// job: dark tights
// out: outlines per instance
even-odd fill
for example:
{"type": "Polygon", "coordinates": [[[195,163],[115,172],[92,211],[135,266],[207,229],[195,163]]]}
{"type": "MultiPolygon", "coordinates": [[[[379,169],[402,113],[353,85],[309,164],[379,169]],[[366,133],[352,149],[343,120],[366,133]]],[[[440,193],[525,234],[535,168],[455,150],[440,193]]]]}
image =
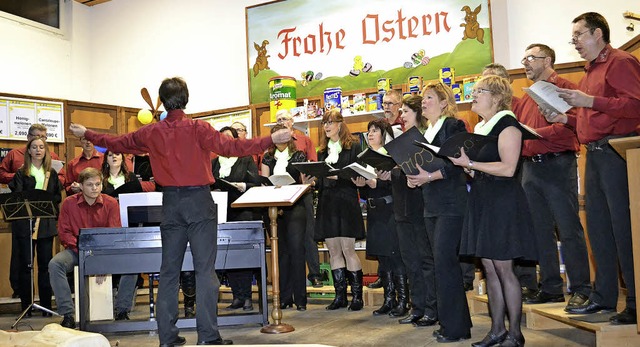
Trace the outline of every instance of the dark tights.
{"type": "Polygon", "coordinates": [[[487,282],[487,290],[490,313],[492,321],[491,333],[495,335],[502,335],[506,329],[504,321],[505,317],[505,312],[508,314],[510,335],[518,338],[522,336],[520,327],[522,308],[521,288],[518,280],[513,270],[513,260],[497,260],[482,258],[482,263],[485,269],[487,282]]]}

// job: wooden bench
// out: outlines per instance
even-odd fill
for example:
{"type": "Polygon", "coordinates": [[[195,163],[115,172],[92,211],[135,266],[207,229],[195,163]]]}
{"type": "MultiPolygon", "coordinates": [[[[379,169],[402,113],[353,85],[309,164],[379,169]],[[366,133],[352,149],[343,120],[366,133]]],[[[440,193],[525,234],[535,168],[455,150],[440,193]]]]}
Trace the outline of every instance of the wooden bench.
{"type": "MultiPolygon", "coordinates": [[[[526,327],[533,330],[564,329],[571,327],[577,328],[594,333],[596,338],[596,346],[600,346],[604,347],[611,346],[640,346],[640,335],[637,334],[636,325],[613,325],[608,322],[602,322],[594,323],[576,319],[581,316],[568,314],[564,310],[566,303],[548,303],[550,304],[523,305],[523,314],[526,321],[526,327]]],[[[488,300],[487,295],[480,295],[468,294],[470,311],[474,314],[482,314],[488,312],[488,300]]]]}

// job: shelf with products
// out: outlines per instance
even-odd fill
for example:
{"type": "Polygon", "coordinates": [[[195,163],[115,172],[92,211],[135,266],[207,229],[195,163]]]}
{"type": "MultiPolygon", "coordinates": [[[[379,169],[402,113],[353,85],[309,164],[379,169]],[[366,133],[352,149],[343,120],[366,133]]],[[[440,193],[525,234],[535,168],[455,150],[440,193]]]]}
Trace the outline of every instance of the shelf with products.
{"type": "MultiPolygon", "coordinates": [[[[377,118],[384,118],[384,111],[380,110],[364,112],[343,116],[346,123],[351,123],[367,122],[377,118]]],[[[294,128],[298,129],[308,135],[309,131],[309,126],[319,126],[322,119],[322,117],[315,117],[306,119],[294,120],[294,128]]],[[[271,128],[278,123],[267,123],[262,126],[271,128]]]]}

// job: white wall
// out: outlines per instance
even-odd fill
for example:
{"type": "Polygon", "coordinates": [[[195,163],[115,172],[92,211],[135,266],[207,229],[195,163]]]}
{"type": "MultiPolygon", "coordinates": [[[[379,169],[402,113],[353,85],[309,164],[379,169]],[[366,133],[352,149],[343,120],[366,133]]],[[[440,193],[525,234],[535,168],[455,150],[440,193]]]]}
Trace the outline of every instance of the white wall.
{"type": "MultiPolygon", "coordinates": [[[[248,105],[245,18],[245,7],[265,2],[256,0],[115,0],[93,7],[87,7],[70,0],[65,0],[63,6],[68,18],[67,34],[62,37],[0,18],[0,41],[3,45],[0,56],[0,92],[67,99],[135,107],[146,107],[139,93],[140,88],[147,87],[154,99],[157,95],[157,89],[162,79],[171,76],[182,76],[188,82],[191,94],[188,113],[248,105]]],[[[621,17],[624,11],[640,12],[638,6],[630,8],[630,0],[593,0],[571,1],[545,0],[530,1],[520,0],[491,0],[494,41],[494,59],[510,68],[519,68],[524,49],[529,43],[540,42],[551,45],[557,51],[557,62],[573,62],[581,59],[568,43],[571,33],[571,20],[582,12],[593,11],[602,13],[609,21],[613,46],[617,47],[631,39],[640,29],[640,23],[635,22],[639,30],[631,34],[625,29],[629,22],[621,17]]]]}

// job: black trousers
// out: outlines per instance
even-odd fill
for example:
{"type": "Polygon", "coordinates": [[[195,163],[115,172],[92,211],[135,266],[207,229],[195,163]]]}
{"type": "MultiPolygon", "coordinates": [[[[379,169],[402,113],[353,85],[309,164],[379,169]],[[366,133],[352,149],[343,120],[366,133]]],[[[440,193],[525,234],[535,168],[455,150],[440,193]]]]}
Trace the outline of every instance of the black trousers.
{"type": "Polygon", "coordinates": [[[304,245],[305,239],[306,213],[304,204],[300,202],[290,207],[284,207],[282,216],[278,219],[279,257],[281,301],[283,303],[288,303],[292,302],[299,306],[306,306],[307,302],[306,292],[305,261],[305,249],[304,245]]]}
{"type": "Polygon", "coordinates": [[[317,244],[314,238],[315,223],[313,203],[313,192],[305,193],[301,199],[304,206],[306,217],[306,222],[304,240],[304,245],[305,255],[304,255],[308,269],[308,275],[309,279],[316,278],[320,278],[319,257],[317,244]]]}
{"type": "Polygon", "coordinates": [[[635,295],[634,268],[632,250],[631,229],[626,161],[619,156],[611,146],[607,145],[600,150],[587,151],[585,179],[587,226],[591,246],[597,267],[594,289],[591,294],[591,299],[599,304],[610,307],[616,307],[618,296],[618,262],[627,288],[626,306],[630,308],[636,309],[635,295]]]}
{"type": "Polygon", "coordinates": [[[560,274],[559,261],[556,239],[556,227],[562,246],[562,255],[567,273],[570,292],[583,294],[589,296],[591,291],[589,263],[584,231],[579,218],[577,171],[577,160],[573,151],[541,162],[524,161],[522,168],[522,186],[526,193],[530,208],[534,213],[533,223],[536,242],[538,261],[540,268],[540,290],[550,294],[563,294],[563,281],[560,274]]]}
{"type": "Polygon", "coordinates": [[[438,315],[436,297],[435,278],[434,259],[430,243],[422,216],[416,216],[410,221],[396,221],[401,256],[406,268],[409,281],[410,295],[412,306],[412,314],[421,315],[427,315],[432,318],[437,319],[438,315]]]}
{"type": "Polygon", "coordinates": [[[217,321],[217,304],[220,284],[214,270],[217,251],[217,208],[211,196],[209,186],[197,187],[164,187],[162,211],[164,219],[160,226],[162,241],[162,260],[158,293],[158,313],[157,318],[160,344],[169,344],[177,338],[179,330],[176,325],[178,317],[178,298],[180,273],[188,242],[192,252],[196,282],[196,321],[198,341],[208,341],[220,338],[217,321]]]}
{"type": "Polygon", "coordinates": [[[463,216],[438,216],[436,217],[425,217],[426,230],[432,250],[435,269],[435,281],[438,317],[440,323],[442,335],[449,337],[461,337],[470,334],[471,320],[463,284],[462,271],[458,257],[463,221],[463,216]]]}
{"type": "MultiPolygon", "coordinates": [[[[36,240],[33,240],[33,245],[34,253],[38,266],[37,281],[38,279],[38,294],[40,298],[40,305],[47,308],[51,308],[52,290],[49,278],[48,266],[49,262],[52,258],[53,236],[36,240]]],[[[27,237],[13,237],[13,242],[16,246],[17,251],[16,256],[17,266],[19,270],[18,279],[19,286],[18,293],[21,299],[22,309],[25,309],[31,302],[31,270],[29,266],[32,262],[30,251],[31,244],[31,240],[28,235],[27,237]]]]}

